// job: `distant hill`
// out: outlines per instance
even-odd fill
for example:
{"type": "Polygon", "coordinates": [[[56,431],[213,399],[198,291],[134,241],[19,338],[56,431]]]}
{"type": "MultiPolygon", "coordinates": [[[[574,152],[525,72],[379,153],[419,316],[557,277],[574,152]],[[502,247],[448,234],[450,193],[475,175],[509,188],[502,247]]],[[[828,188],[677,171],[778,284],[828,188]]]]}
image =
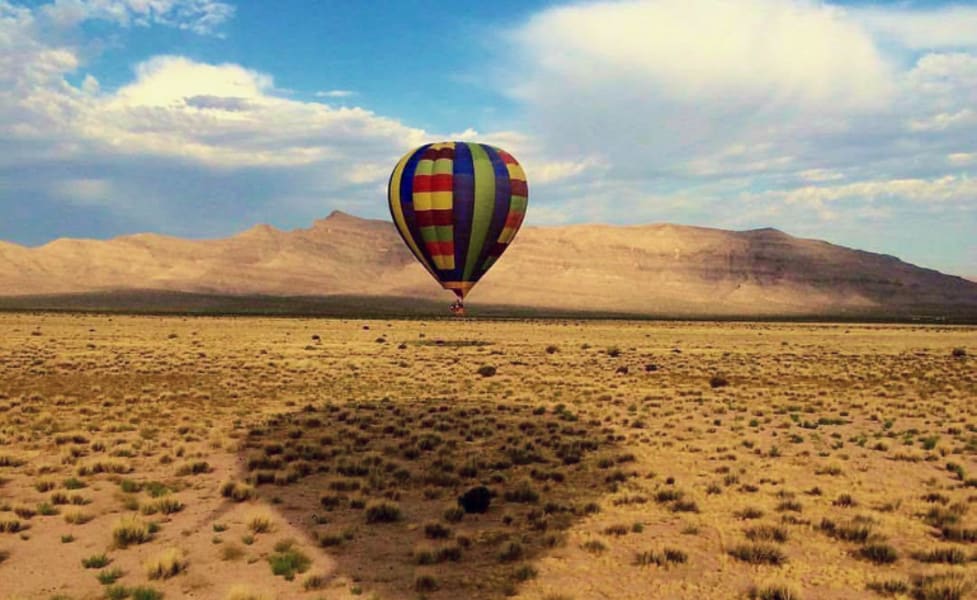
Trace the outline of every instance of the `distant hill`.
{"type": "MultiPolygon", "coordinates": [[[[900,318],[958,316],[977,318],[977,283],[905,263],[894,257],[855,250],[815,240],[796,238],[772,228],[738,232],[667,224],[627,226],[589,225],[523,228],[512,247],[469,296],[469,305],[520,307],[531,311],[586,312],[662,316],[785,316],[808,317],[855,316],[900,318]]],[[[351,298],[374,298],[369,303],[380,308],[388,301],[405,309],[413,305],[431,310],[452,300],[411,257],[391,224],[335,212],[306,229],[284,231],[262,224],[227,239],[189,240],[153,234],[130,235],[106,241],[61,239],[33,249],[0,241],[0,306],[90,307],[101,302],[124,308],[127,303],[179,310],[181,303],[215,306],[292,306],[295,302],[308,308],[329,298],[349,304],[351,298]]]]}

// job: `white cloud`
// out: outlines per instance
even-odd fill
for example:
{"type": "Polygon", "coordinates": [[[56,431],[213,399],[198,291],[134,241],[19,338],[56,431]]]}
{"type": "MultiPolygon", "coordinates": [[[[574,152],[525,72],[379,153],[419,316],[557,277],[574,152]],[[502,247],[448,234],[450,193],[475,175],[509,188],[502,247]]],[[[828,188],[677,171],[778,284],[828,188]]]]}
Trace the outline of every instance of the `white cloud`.
{"type": "Polygon", "coordinates": [[[127,27],[132,26],[147,27],[153,25],[163,25],[191,31],[203,35],[215,34],[220,26],[233,17],[235,10],[233,5],[215,0],[56,0],[41,7],[41,12],[50,22],[63,29],[72,28],[85,21],[92,20],[103,20],[127,27]]]}
{"type": "Polygon", "coordinates": [[[884,39],[890,39],[907,48],[917,50],[925,50],[959,48],[977,48],[977,8],[961,4],[921,8],[893,6],[874,6],[849,9],[855,19],[865,24],[870,31],[884,39]]]}
{"type": "Polygon", "coordinates": [[[218,233],[259,220],[294,226],[336,207],[375,212],[392,164],[410,147],[442,139],[479,140],[509,149],[527,169],[532,194],[529,223],[673,221],[741,228],[772,225],[810,235],[851,224],[887,223],[939,232],[920,216],[936,210],[977,227],[973,209],[977,122],[977,47],[969,42],[972,7],[920,11],[889,6],[866,9],[837,8],[814,0],[634,0],[579,3],[543,9],[493,46],[507,57],[520,56],[520,76],[497,74],[513,103],[506,129],[432,133],[355,106],[336,107],[356,95],[350,90],[324,88],[311,103],[275,86],[273,75],[231,63],[210,64],[176,55],[154,57],[137,64],[130,82],[111,90],[83,71],[90,48],[81,48],[71,28],[93,18],[124,27],[166,26],[215,35],[234,10],[222,3],[199,0],[61,0],[32,10],[0,0],[0,179],[31,180],[33,195],[84,207],[111,206],[113,216],[149,229],[218,233]]]}
{"type": "MultiPolygon", "coordinates": [[[[959,168],[977,132],[977,55],[959,51],[925,51],[906,67],[905,56],[885,52],[876,31],[866,24],[867,13],[801,0],[630,0],[577,4],[543,10],[507,38],[526,61],[524,79],[511,93],[527,106],[535,146],[545,148],[550,164],[574,164],[587,158],[607,166],[591,178],[626,180],[635,190],[699,193],[707,181],[722,187],[712,198],[716,203],[739,193],[767,189],[809,189],[811,185],[851,181],[943,181],[949,161],[959,168]]],[[[641,214],[648,194],[621,194],[602,205],[609,214],[641,214]]],[[[934,14],[880,7],[925,30],[934,14]]],[[[887,189],[914,195],[923,190],[942,193],[940,186],[895,186],[887,189]]],[[[942,11],[939,18],[969,18],[969,12],[942,11]]],[[[564,195],[565,189],[558,185],[550,193],[564,195]]]]}
{"type": "Polygon", "coordinates": [[[860,202],[872,202],[882,200],[903,199],[926,204],[958,203],[962,209],[973,204],[973,200],[977,195],[977,179],[966,176],[948,175],[937,178],[929,179],[916,178],[884,180],[861,181],[832,186],[808,186],[785,190],[768,191],[758,195],[765,199],[781,199],[788,204],[803,204],[820,207],[826,204],[850,200],[856,200],[860,202]]]}
{"type": "Polygon", "coordinates": [[[548,9],[539,14],[517,33],[516,39],[533,61],[535,81],[519,91],[532,99],[546,93],[538,78],[547,76],[586,88],[609,86],[600,90],[610,96],[619,96],[621,84],[645,96],[684,100],[701,99],[740,103],[764,102],[769,106],[799,105],[816,107],[875,106],[888,96],[888,67],[869,37],[836,9],[811,2],[775,0],[741,0],[734,3],[723,0],[632,0],[623,2],[603,2],[548,9]]]}
{"type": "Polygon", "coordinates": [[[317,91],[315,94],[316,97],[327,98],[346,98],[354,95],[356,92],[349,90],[337,89],[335,90],[317,91]]]}
{"type": "Polygon", "coordinates": [[[958,153],[948,154],[947,159],[951,164],[959,166],[972,165],[977,165],[977,152],[962,152],[958,153]]]}

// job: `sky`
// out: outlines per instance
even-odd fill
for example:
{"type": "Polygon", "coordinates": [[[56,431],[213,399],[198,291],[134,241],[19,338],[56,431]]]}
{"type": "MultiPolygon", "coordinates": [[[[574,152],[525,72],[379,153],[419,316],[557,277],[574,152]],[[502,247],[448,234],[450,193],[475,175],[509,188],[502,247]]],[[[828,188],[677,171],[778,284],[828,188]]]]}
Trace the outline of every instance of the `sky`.
{"type": "Polygon", "coordinates": [[[224,237],[264,222],[284,229],[307,227],[335,209],[370,218],[388,218],[385,185],[397,158],[422,143],[446,140],[484,141],[511,151],[525,167],[531,191],[527,225],[677,223],[740,230],[765,227],[881,253],[950,273],[977,276],[977,4],[909,1],[828,3],[809,0],[639,0],[580,2],[496,0],[490,3],[444,1],[220,0],[0,0],[0,239],[33,246],[61,237],[105,238],[146,231],[197,238],[224,237]]]}

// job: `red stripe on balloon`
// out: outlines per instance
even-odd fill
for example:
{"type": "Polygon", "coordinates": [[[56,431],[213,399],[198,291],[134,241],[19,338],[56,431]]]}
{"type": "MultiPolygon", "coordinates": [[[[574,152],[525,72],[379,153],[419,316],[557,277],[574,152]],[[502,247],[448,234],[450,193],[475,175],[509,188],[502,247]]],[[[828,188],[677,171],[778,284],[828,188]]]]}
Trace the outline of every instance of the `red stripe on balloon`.
{"type": "Polygon", "coordinates": [[[517,179],[510,179],[510,185],[511,195],[516,196],[528,197],[528,189],[527,182],[523,180],[517,179]]]}
{"type": "Polygon", "coordinates": [[[432,210],[422,210],[415,213],[418,225],[422,227],[427,226],[449,226],[453,225],[453,211],[450,209],[432,210]]]}
{"type": "Polygon", "coordinates": [[[505,223],[505,228],[518,228],[522,221],[524,213],[514,212],[510,212],[507,216],[505,223]]]}
{"type": "Polygon", "coordinates": [[[425,245],[428,252],[431,256],[454,256],[454,243],[450,241],[448,242],[427,242],[425,245]]]}

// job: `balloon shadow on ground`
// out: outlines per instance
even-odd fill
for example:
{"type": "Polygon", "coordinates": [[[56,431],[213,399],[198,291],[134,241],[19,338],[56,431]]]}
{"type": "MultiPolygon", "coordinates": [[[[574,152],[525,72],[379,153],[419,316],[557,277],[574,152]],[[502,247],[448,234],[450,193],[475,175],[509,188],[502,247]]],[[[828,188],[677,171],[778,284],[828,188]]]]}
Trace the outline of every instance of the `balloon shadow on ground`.
{"type": "Polygon", "coordinates": [[[532,561],[564,543],[564,533],[574,522],[598,510],[597,500],[633,474],[623,469],[630,456],[617,454],[615,434],[599,420],[584,418],[561,405],[550,407],[505,402],[443,401],[384,401],[308,406],[297,412],[275,416],[263,425],[251,428],[241,448],[242,477],[255,486],[289,522],[307,532],[338,566],[327,578],[348,577],[369,597],[401,598],[423,593],[449,598],[500,598],[515,593],[520,583],[536,576],[532,561]],[[457,498],[479,485],[487,488],[492,496],[486,513],[466,512],[457,498]]]}

